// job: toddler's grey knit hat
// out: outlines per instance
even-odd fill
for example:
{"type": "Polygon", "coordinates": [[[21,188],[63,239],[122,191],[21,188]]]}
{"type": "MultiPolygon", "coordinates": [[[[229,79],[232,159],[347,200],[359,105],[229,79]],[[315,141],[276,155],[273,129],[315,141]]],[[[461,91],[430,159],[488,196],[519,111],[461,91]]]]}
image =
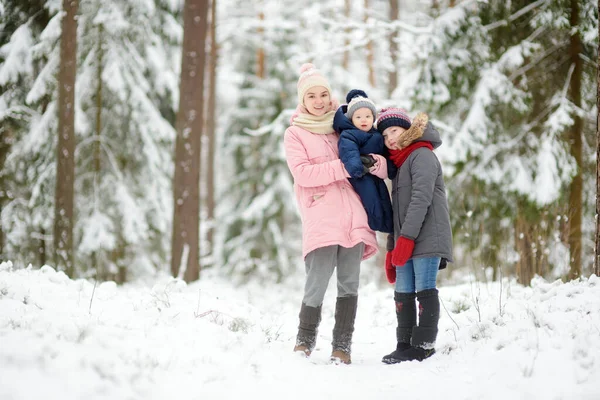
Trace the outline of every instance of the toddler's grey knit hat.
{"type": "Polygon", "coordinates": [[[361,108],[367,108],[371,110],[373,114],[373,119],[375,120],[377,113],[375,105],[373,101],[369,99],[367,95],[364,91],[358,89],[354,89],[349,91],[346,97],[347,106],[346,117],[351,120],[354,112],[361,108]]]}

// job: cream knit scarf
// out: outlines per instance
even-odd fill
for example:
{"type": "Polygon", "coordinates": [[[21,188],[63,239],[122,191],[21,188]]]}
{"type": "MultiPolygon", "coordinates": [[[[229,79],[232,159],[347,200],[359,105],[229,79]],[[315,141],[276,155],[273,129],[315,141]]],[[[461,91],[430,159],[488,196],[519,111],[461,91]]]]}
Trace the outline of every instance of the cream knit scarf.
{"type": "Polygon", "coordinates": [[[333,126],[333,122],[335,111],[330,111],[325,114],[321,116],[315,116],[311,114],[307,113],[299,113],[294,119],[292,123],[294,125],[302,128],[310,132],[317,134],[330,134],[334,132],[333,126]]]}

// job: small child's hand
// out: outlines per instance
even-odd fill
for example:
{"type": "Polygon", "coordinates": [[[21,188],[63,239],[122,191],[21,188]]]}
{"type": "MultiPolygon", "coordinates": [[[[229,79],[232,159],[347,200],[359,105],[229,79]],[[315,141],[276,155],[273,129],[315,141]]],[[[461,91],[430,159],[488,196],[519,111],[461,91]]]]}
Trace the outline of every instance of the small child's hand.
{"type": "Polygon", "coordinates": [[[368,155],[361,155],[360,157],[361,161],[364,164],[362,165],[368,168],[366,169],[369,169],[375,165],[376,161],[372,156],[368,155]]]}
{"type": "Polygon", "coordinates": [[[393,265],[400,267],[405,265],[407,261],[411,258],[414,248],[415,244],[414,240],[407,238],[401,235],[396,242],[395,247],[392,251],[392,261],[393,265]]]}
{"type": "Polygon", "coordinates": [[[374,172],[378,171],[379,167],[379,163],[376,159],[374,165],[369,168],[369,173],[373,174],[374,172]]]}
{"type": "Polygon", "coordinates": [[[369,168],[369,173],[381,179],[385,179],[388,178],[387,173],[387,164],[386,159],[382,156],[378,154],[370,154],[369,156],[373,158],[374,162],[373,166],[369,168]]]}
{"type": "Polygon", "coordinates": [[[368,167],[367,166],[363,164],[363,168],[362,173],[358,178],[361,178],[370,172],[368,167]]]}

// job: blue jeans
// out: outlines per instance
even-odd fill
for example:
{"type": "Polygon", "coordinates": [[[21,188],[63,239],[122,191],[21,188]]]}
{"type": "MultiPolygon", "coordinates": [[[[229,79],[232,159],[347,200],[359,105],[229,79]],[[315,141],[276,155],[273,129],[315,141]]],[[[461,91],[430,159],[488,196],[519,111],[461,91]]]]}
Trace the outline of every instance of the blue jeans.
{"type": "Polygon", "coordinates": [[[401,293],[414,293],[423,291],[423,290],[436,288],[436,280],[441,258],[439,257],[432,257],[430,258],[420,258],[410,259],[404,266],[396,267],[396,276],[395,291],[401,293]]]}

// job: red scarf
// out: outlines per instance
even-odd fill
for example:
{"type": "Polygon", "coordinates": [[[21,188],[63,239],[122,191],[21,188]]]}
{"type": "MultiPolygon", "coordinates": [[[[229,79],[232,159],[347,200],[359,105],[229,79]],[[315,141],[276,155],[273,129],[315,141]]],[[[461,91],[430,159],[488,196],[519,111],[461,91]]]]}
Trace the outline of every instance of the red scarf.
{"type": "Polygon", "coordinates": [[[413,143],[401,150],[389,150],[390,154],[390,158],[393,162],[398,168],[403,164],[411,153],[416,149],[422,147],[426,147],[433,151],[433,147],[431,143],[426,141],[419,141],[413,143]]]}

